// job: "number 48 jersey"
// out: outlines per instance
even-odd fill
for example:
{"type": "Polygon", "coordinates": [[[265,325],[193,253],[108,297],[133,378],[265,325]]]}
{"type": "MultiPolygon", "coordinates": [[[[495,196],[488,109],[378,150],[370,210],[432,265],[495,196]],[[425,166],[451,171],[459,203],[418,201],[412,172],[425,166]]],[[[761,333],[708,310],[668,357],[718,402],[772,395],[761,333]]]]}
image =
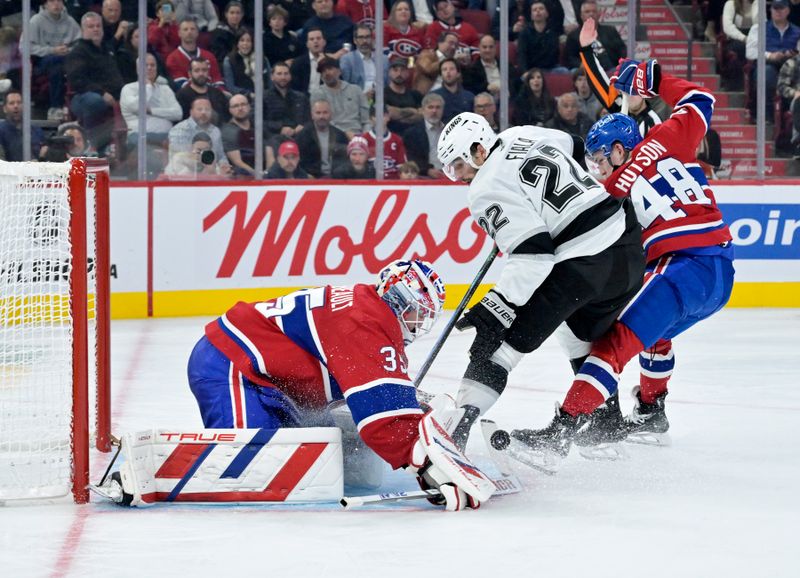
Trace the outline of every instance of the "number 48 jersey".
{"type": "Polygon", "coordinates": [[[569,259],[597,254],[614,244],[626,231],[626,209],[621,199],[612,197],[573,157],[584,154],[582,142],[561,131],[530,126],[518,126],[502,132],[485,163],[476,174],[469,188],[469,206],[474,219],[494,239],[500,250],[508,256],[508,263],[503,269],[496,287],[506,299],[519,306],[525,304],[557,263],[569,259]]]}
{"type": "Polygon", "coordinates": [[[620,197],[631,196],[638,220],[643,228],[643,243],[648,263],[669,252],[703,249],[704,253],[730,253],[728,242],[732,239],[729,229],[723,220],[703,171],[697,160],[696,150],[708,129],[713,111],[714,97],[700,86],[663,73],[659,88],[661,98],[674,108],[671,116],[663,123],[651,129],[646,136],[631,152],[628,162],[617,169],[604,184],[611,194],[620,197]]]}

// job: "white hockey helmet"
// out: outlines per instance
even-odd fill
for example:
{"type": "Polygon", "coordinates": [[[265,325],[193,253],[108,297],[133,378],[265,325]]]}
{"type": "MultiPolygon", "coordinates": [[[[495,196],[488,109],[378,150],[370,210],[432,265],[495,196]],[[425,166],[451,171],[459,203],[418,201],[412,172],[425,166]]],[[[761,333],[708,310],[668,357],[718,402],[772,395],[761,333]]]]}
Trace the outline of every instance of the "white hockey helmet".
{"type": "Polygon", "coordinates": [[[444,284],[429,262],[418,260],[399,260],[390,263],[380,271],[376,287],[378,295],[386,302],[398,318],[406,345],[417,337],[430,331],[443,308],[445,296],[444,284]]]}
{"type": "Polygon", "coordinates": [[[439,138],[437,148],[437,156],[443,166],[443,171],[451,180],[455,181],[456,177],[453,165],[459,161],[464,161],[474,168],[478,169],[472,158],[472,149],[474,144],[481,144],[488,152],[497,140],[496,135],[486,119],[480,115],[470,112],[465,112],[456,116],[446,125],[439,138]]]}

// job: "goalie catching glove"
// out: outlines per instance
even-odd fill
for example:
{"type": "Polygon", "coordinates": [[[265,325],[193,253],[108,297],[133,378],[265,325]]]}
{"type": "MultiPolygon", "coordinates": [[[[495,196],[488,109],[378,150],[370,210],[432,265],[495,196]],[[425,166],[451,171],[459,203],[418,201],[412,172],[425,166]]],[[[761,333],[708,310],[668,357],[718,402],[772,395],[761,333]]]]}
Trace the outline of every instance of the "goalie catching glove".
{"type": "Polygon", "coordinates": [[[660,64],[654,59],[641,62],[630,59],[621,59],[620,63],[610,79],[614,87],[621,92],[646,98],[657,97],[661,78],[660,64]]]}
{"type": "Polygon", "coordinates": [[[516,315],[515,306],[509,302],[498,292],[491,290],[481,299],[479,304],[469,309],[454,326],[461,331],[474,326],[477,334],[470,349],[470,359],[489,359],[494,352],[499,348],[504,339],[506,332],[514,322],[516,315]]]}
{"type": "Polygon", "coordinates": [[[447,511],[456,511],[468,508],[476,509],[491,496],[495,489],[494,483],[457,448],[449,433],[460,421],[464,410],[455,408],[455,402],[449,396],[440,395],[431,402],[432,409],[419,423],[419,431],[420,437],[413,449],[412,462],[406,468],[416,475],[421,488],[425,490],[437,489],[442,495],[429,498],[432,503],[445,506],[447,511]]]}

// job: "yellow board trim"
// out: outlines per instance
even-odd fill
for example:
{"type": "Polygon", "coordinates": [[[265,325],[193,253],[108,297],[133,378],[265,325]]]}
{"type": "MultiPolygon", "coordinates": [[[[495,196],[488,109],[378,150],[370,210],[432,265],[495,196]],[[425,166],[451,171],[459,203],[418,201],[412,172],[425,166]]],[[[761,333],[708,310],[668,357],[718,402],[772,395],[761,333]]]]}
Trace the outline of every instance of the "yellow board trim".
{"type": "Polygon", "coordinates": [[[793,308],[800,307],[800,282],[776,282],[772,283],[750,282],[735,283],[728,307],[760,307],[793,308]]]}
{"type": "MultiPolygon", "coordinates": [[[[153,298],[153,313],[155,317],[204,316],[220,315],[238,301],[255,301],[272,299],[302,287],[276,287],[274,288],[177,291],[165,291],[155,292],[153,298]]],[[[800,282],[768,283],[748,283],[742,282],[735,285],[728,307],[761,307],[800,308],[800,282]]],[[[117,319],[147,317],[147,302],[146,293],[140,293],[113,293],[111,300],[112,318],[117,319]]],[[[444,308],[452,310],[457,306],[467,289],[467,284],[447,285],[447,296],[444,308]]],[[[486,284],[479,286],[469,305],[475,304],[492,285],[486,284]]]]}
{"type": "Polygon", "coordinates": [[[124,319],[147,318],[147,292],[123,292],[121,293],[112,293],[110,297],[111,319],[124,319]]]}

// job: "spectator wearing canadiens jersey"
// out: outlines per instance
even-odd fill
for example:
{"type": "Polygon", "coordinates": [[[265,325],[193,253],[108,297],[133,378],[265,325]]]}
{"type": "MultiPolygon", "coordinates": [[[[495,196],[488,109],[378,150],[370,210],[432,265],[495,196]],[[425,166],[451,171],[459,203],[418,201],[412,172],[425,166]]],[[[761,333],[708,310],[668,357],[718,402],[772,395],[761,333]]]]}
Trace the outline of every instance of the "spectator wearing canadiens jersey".
{"type": "MultiPolygon", "coordinates": [[[[398,167],[406,162],[406,151],[404,143],[401,137],[395,133],[391,132],[388,128],[390,118],[387,107],[384,105],[383,124],[385,131],[383,139],[384,157],[384,177],[387,179],[395,179],[399,178],[398,167]]],[[[362,135],[368,144],[369,156],[369,161],[374,164],[376,157],[376,134],[375,129],[376,111],[373,105],[370,110],[370,120],[373,127],[370,131],[362,135]]]]}
{"type": "Polygon", "coordinates": [[[650,130],[643,140],[632,118],[615,112],[596,122],[587,136],[586,147],[605,178],[605,189],[615,197],[631,197],[643,231],[642,238],[648,264],[643,287],[607,333],[593,344],[590,355],[581,367],[552,423],[543,430],[519,430],[510,434],[533,448],[567,454],[571,441],[584,446],[595,446],[633,436],[646,443],[660,443],[669,426],[664,403],[674,364],[671,339],[722,308],[729,299],[734,277],[732,237],[694,152],[710,126],[715,97],[698,85],[663,73],[655,60],[643,62],[624,60],[611,78],[617,90],[647,99],[658,95],[674,108],[671,117],[650,130]],[[627,362],[638,354],[642,370],[640,384],[634,391],[636,402],[632,414],[622,419],[617,394],[619,377],[627,362]]]}
{"type": "Polygon", "coordinates": [[[425,47],[425,25],[419,22],[412,21],[412,6],[409,0],[397,0],[391,7],[390,15],[384,25],[384,40],[391,54],[408,58],[414,57],[425,47]]]}
{"type": "Polygon", "coordinates": [[[458,488],[458,481],[433,471],[428,476],[425,444],[420,439],[421,423],[427,419],[416,398],[416,390],[409,376],[405,347],[418,337],[429,332],[440,313],[445,299],[444,285],[429,263],[416,260],[392,262],[380,272],[377,283],[343,287],[327,286],[300,290],[272,300],[252,303],[239,302],[205,328],[205,334],[195,346],[188,363],[188,379],[206,428],[283,428],[306,427],[310,421],[318,423],[318,416],[333,402],[345,400],[362,441],[394,468],[405,467],[420,477],[423,487],[437,487],[444,493],[451,492],[452,499],[446,496],[448,510],[480,505],[458,488]]]}

